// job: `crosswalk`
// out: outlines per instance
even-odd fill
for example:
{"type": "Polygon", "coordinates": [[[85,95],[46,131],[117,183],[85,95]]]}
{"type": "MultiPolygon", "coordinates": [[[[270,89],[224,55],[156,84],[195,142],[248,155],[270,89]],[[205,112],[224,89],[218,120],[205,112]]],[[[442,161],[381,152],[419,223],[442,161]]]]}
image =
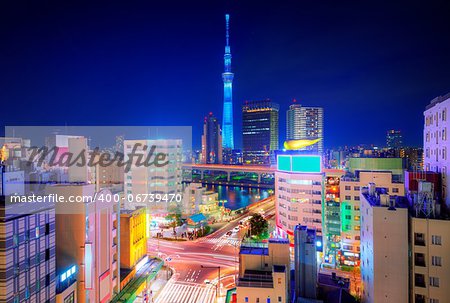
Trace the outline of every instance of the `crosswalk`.
{"type": "Polygon", "coordinates": [[[188,283],[179,281],[169,281],[155,301],[155,303],[210,303],[214,302],[215,298],[215,290],[214,286],[210,285],[204,285],[192,283],[188,283]]]}
{"type": "Polygon", "coordinates": [[[205,243],[203,242],[209,243],[214,245],[211,248],[211,249],[216,250],[224,246],[229,245],[234,246],[238,246],[240,245],[240,241],[237,239],[224,236],[222,237],[214,237],[204,238],[199,241],[205,243]]]}

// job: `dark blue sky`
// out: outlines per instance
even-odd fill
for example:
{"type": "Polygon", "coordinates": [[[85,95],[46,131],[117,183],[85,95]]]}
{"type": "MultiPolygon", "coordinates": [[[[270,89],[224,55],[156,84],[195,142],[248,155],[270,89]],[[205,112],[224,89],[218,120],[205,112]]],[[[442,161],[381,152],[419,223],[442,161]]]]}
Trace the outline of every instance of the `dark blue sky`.
{"type": "Polygon", "coordinates": [[[210,110],[222,119],[222,81],[224,42],[224,14],[227,9],[231,15],[231,43],[235,76],[234,86],[235,136],[237,145],[241,146],[241,105],[244,100],[269,98],[280,104],[280,142],[285,138],[285,111],[294,97],[304,105],[325,107],[325,146],[365,143],[384,144],[386,130],[390,128],[402,129],[407,145],[422,145],[423,109],[433,97],[450,92],[450,6],[447,2],[346,1],[231,1],[227,3],[219,1],[86,1],[3,1],[0,8],[0,92],[1,112],[0,125],[192,125],[194,147],[199,147],[203,118],[210,110]]]}

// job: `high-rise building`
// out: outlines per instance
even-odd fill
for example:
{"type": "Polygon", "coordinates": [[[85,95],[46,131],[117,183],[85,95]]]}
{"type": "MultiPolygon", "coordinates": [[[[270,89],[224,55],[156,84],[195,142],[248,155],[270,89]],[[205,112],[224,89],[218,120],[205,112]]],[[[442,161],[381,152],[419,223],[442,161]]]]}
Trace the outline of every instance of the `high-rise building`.
{"type": "Polygon", "coordinates": [[[296,297],[299,297],[311,299],[315,299],[317,295],[317,273],[318,265],[317,267],[316,231],[313,229],[309,229],[305,226],[299,225],[295,226],[294,237],[294,248],[295,280],[295,291],[296,297]]]}
{"type": "Polygon", "coordinates": [[[388,130],[386,136],[386,143],[388,148],[393,149],[398,149],[402,147],[403,146],[403,142],[402,135],[400,130],[388,130]]]}
{"type": "Polygon", "coordinates": [[[408,302],[409,276],[408,260],[409,256],[408,233],[408,202],[405,197],[395,196],[390,196],[385,188],[376,188],[374,183],[370,183],[368,188],[363,188],[360,195],[361,205],[361,256],[362,298],[361,302],[372,303],[408,302]]]}
{"type": "Polygon", "coordinates": [[[120,290],[120,275],[119,256],[120,236],[118,232],[119,220],[118,214],[119,204],[110,201],[114,201],[111,191],[103,189],[96,193],[94,184],[82,184],[60,184],[47,186],[46,193],[64,197],[65,201],[72,201],[73,197],[81,199],[74,203],[56,203],[56,254],[58,258],[66,258],[73,261],[78,268],[76,273],[77,287],[77,302],[81,303],[90,302],[109,302],[120,290]]]}
{"type": "Polygon", "coordinates": [[[405,147],[406,148],[401,148],[398,153],[400,158],[404,159],[405,163],[405,168],[410,171],[423,171],[423,148],[405,147]]]}
{"type": "Polygon", "coordinates": [[[223,135],[223,139],[222,144],[224,149],[234,149],[233,119],[232,87],[234,75],[231,71],[231,60],[232,58],[229,40],[229,21],[230,17],[229,14],[225,14],[226,28],[226,42],[224,58],[224,71],[222,74],[222,78],[224,85],[224,92],[223,115],[222,127],[223,135]]]}
{"type": "MultiPolygon", "coordinates": [[[[12,207],[5,208],[6,197],[0,192],[0,240],[1,244],[0,249],[0,302],[55,302],[56,280],[55,270],[56,266],[55,245],[55,207],[49,203],[36,203],[31,207],[26,203],[17,203],[12,207]]],[[[0,171],[0,180],[3,175],[0,171]]]]}
{"type": "Polygon", "coordinates": [[[354,266],[358,266],[360,262],[360,258],[361,250],[360,246],[361,236],[361,205],[360,196],[361,188],[372,182],[379,187],[386,188],[391,195],[395,195],[404,196],[404,184],[400,175],[395,175],[389,171],[356,171],[355,174],[348,174],[340,179],[340,184],[341,208],[340,212],[341,222],[341,246],[340,244],[341,257],[340,261],[341,265],[354,266]]]}
{"type": "Polygon", "coordinates": [[[223,162],[224,164],[235,165],[241,165],[243,164],[243,160],[242,151],[239,149],[234,149],[232,150],[228,149],[224,149],[222,153],[223,162]]]}
{"type": "MultiPolygon", "coordinates": [[[[154,154],[162,153],[166,155],[165,160],[166,164],[160,167],[142,165],[140,166],[132,165],[130,170],[125,173],[124,183],[125,201],[125,208],[129,209],[133,209],[137,206],[144,206],[155,214],[159,212],[162,216],[168,212],[170,201],[174,202],[180,202],[177,195],[181,195],[182,191],[182,173],[181,169],[182,161],[182,140],[169,140],[160,139],[156,140],[125,140],[124,144],[125,154],[125,161],[127,161],[127,155],[131,154],[133,151],[137,154],[143,154],[144,159],[148,155],[150,150],[155,146],[154,154]],[[163,198],[157,203],[152,203],[149,200],[135,199],[135,197],[154,197],[156,200],[156,195],[163,198]]],[[[132,158],[133,163],[139,160],[136,156],[132,158]]]]}
{"type": "Polygon", "coordinates": [[[264,100],[262,101],[246,101],[242,107],[243,119],[243,125],[242,129],[243,139],[243,156],[244,164],[250,164],[269,165],[271,162],[271,157],[274,158],[274,151],[278,150],[279,143],[278,142],[279,127],[278,123],[279,113],[279,105],[269,100],[264,100]]]}
{"type": "Polygon", "coordinates": [[[320,156],[298,155],[279,154],[277,158],[277,170],[275,173],[275,187],[276,223],[278,228],[289,235],[291,239],[294,234],[294,228],[299,224],[308,228],[316,230],[318,235],[322,235],[322,222],[323,176],[320,156]]]}
{"type": "Polygon", "coordinates": [[[323,228],[324,260],[327,263],[336,264],[341,242],[341,213],[340,209],[341,205],[340,188],[340,179],[344,174],[344,170],[339,170],[325,169],[324,196],[324,200],[322,204],[323,222],[322,226],[323,228]]]}
{"type": "Polygon", "coordinates": [[[447,115],[450,110],[450,93],[446,95],[434,98],[426,108],[424,112],[425,119],[424,130],[424,151],[425,155],[424,160],[424,169],[428,171],[434,171],[442,174],[442,195],[447,207],[450,207],[450,195],[448,195],[448,190],[450,186],[450,159],[448,155],[448,152],[450,148],[450,142],[448,132],[450,129],[450,119],[447,118],[447,115]]]}
{"type": "Polygon", "coordinates": [[[210,114],[204,118],[203,130],[202,141],[202,162],[208,164],[217,164],[222,163],[222,135],[220,125],[216,117],[214,117],[212,113],[208,113],[210,114]]]}
{"type": "Polygon", "coordinates": [[[306,107],[296,103],[289,106],[287,113],[287,118],[286,122],[287,130],[287,140],[311,140],[320,139],[318,142],[310,146],[305,147],[304,149],[316,152],[322,155],[323,151],[323,114],[324,116],[323,108],[319,107],[306,107]]]}

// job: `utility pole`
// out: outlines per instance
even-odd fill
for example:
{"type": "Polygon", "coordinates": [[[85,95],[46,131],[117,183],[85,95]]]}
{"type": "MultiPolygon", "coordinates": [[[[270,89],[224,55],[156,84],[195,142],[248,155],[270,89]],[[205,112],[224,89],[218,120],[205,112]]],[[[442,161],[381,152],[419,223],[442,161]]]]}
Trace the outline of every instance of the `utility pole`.
{"type": "Polygon", "coordinates": [[[220,293],[220,280],[221,276],[220,271],[221,267],[219,266],[207,266],[201,265],[201,268],[208,269],[218,269],[218,280],[216,288],[216,302],[218,302],[218,297],[220,293]]]}

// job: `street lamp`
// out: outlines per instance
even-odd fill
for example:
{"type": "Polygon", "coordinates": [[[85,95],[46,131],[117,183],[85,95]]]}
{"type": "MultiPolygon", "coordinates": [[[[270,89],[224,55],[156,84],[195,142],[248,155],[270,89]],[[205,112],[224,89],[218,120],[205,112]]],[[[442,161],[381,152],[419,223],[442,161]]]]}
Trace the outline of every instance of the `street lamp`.
{"type": "Polygon", "coordinates": [[[207,266],[201,265],[201,268],[208,269],[218,269],[218,282],[216,286],[216,301],[218,301],[218,296],[220,292],[220,271],[221,267],[219,266],[207,266]]]}
{"type": "Polygon", "coordinates": [[[158,255],[158,257],[166,256],[165,257],[164,261],[167,262],[168,267],[167,265],[166,275],[167,281],[169,278],[170,263],[172,260],[172,258],[177,257],[175,258],[180,258],[180,256],[178,255],[168,255],[164,253],[159,252],[158,255]]]}

